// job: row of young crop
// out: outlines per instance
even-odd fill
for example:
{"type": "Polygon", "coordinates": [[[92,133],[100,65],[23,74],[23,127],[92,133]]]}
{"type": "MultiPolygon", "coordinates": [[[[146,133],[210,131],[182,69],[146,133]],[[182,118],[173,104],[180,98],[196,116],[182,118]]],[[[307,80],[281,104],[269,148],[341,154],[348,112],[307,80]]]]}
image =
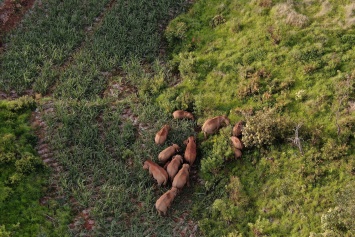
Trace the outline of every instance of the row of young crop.
{"type": "Polygon", "coordinates": [[[41,89],[41,83],[47,84],[47,88],[52,85],[55,79],[55,74],[52,70],[52,67],[58,67],[64,63],[73,51],[85,38],[85,28],[91,25],[109,0],[102,1],[90,0],[83,2],[72,0],[59,2],[50,0],[48,1],[36,2],[33,9],[28,14],[22,22],[20,26],[5,38],[6,50],[1,56],[0,72],[1,90],[9,91],[10,89],[14,89],[18,92],[22,92],[33,87],[41,89]]]}
{"type": "Polygon", "coordinates": [[[121,70],[120,68],[124,62],[128,60],[132,57],[136,57],[140,60],[150,60],[158,53],[160,40],[159,25],[163,25],[166,18],[174,11],[174,7],[181,5],[183,1],[173,3],[160,1],[149,3],[142,3],[136,2],[126,3],[118,1],[109,9],[96,32],[94,32],[91,39],[75,55],[71,63],[59,77],[58,83],[54,91],[55,96],[60,97],[79,99],[90,99],[95,98],[106,88],[109,77],[121,70]]]}
{"type": "MultiPolygon", "coordinates": [[[[81,210],[90,210],[90,216],[95,220],[94,231],[82,225],[76,226],[77,222],[69,228],[67,234],[95,234],[109,236],[132,236],[138,233],[163,235],[171,232],[171,219],[156,223],[156,218],[150,205],[155,195],[154,190],[149,187],[149,181],[141,171],[141,161],[150,156],[155,156],[156,151],[147,144],[144,151],[141,146],[146,143],[149,132],[142,134],[127,117],[138,116],[146,128],[152,126],[151,122],[163,123],[164,116],[148,97],[142,99],[133,94],[125,98],[109,97],[101,98],[108,84],[109,79],[119,82],[124,80],[118,77],[110,78],[123,67],[127,69],[123,72],[129,82],[137,82],[133,75],[139,75],[138,80],[143,80],[148,85],[149,80],[154,80],[154,73],[163,72],[158,62],[152,68],[150,73],[142,68],[141,61],[149,62],[158,54],[161,41],[161,33],[169,18],[185,8],[185,1],[88,1],[84,2],[66,1],[59,3],[51,1],[38,2],[19,28],[7,40],[6,50],[1,57],[1,90],[15,89],[18,93],[28,89],[44,94],[53,92],[53,113],[43,115],[49,130],[48,142],[54,151],[54,156],[64,168],[59,179],[61,186],[61,202],[68,204],[74,199],[81,210]],[[131,112],[123,114],[129,107],[131,112]]],[[[184,134],[175,134],[175,138],[187,134],[192,126],[187,123],[183,124],[184,134]]],[[[43,98],[42,102],[38,102],[39,112],[45,107],[47,99],[43,98]]],[[[159,79],[166,80],[166,74],[162,73],[159,79]]],[[[55,221],[54,227],[62,224],[55,221]]]]}
{"type": "Polygon", "coordinates": [[[2,83],[2,90],[14,89],[18,92],[22,92],[26,89],[32,88],[36,91],[42,93],[54,92],[57,97],[76,98],[84,99],[93,98],[104,90],[108,79],[106,74],[120,69],[123,61],[135,56],[141,60],[152,60],[158,53],[161,37],[161,33],[169,18],[176,14],[175,11],[184,9],[185,1],[156,1],[152,2],[138,1],[129,2],[121,1],[90,1],[83,3],[75,1],[68,1],[57,3],[49,1],[37,4],[18,30],[8,37],[6,51],[1,57],[2,61],[0,79],[2,83]],[[106,14],[99,15],[104,9],[106,14]]]}

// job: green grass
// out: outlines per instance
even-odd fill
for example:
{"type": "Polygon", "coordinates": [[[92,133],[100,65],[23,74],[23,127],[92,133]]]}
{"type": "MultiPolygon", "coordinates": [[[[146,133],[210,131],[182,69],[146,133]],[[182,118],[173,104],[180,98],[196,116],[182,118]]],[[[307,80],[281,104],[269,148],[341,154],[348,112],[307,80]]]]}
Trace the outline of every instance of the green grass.
{"type": "MultiPolygon", "coordinates": [[[[35,24],[30,15],[27,24],[33,26],[28,31],[31,37],[24,37],[27,31],[20,29],[8,38],[9,48],[3,56],[4,60],[2,77],[4,90],[15,89],[19,92],[32,88],[35,92],[44,93],[53,92],[54,112],[44,117],[49,128],[48,142],[53,149],[55,158],[65,169],[60,178],[62,201],[68,205],[73,198],[78,204],[75,208],[81,210],[90,208],[90,214],[95,221],[95,228],[92,232],[84,227],[72,227],[68,233],[73,235],[82,234],[135,236],[144,233],[150,236],[153,232],[160,236],[171,235],[172,217],[158,220],[153,205],[157,197],[167,189],[152,189],[154,183],[147,172],[141,168],[145,159],[156,159],[160,149],[153,143],[156,130],[164,123],[170,120],[174,129],[166,145],[172,142],[181,144],[192,133],[194,124],[186,121],[178,124],[160,110],[145,93],[152,90],[156,93],[164,86],[162,82],[168,79],[169,73],[159,60],[152,61],[158,53],[164,27],[171,16],[185,7],[184,1],[155,1],[129,2],[117,1],[107,8],[101,21],[97,24],[93,24],[93,18],[86,18],[81,22],[64,21],[62,25],[58,25],[58,29],[68,34],[63,43],[67,40],[74,43],[66,48],[60,44],[38,56],[37,44],[28,45],[30,39],[42,40],[44,44],[51,44],[52,40],[58,40],[38,37],[39,31],[47,30],[50,23],[46,17],[37,15],[40,21],[46,22],[45,26],[35,24]],[[109,83],[119,83],[124,86],[142,85],[141,92],[142,98],[128,92],[118,98],[113,97],[103,98],[103,93],[109,83]],[[37,60],[42,64],[24,66],[20,69],[10,68],[11,61],[8,57],[18,61],[22,56],[23,48],[12,46],[12,38],[16,39],[31,51],[28,61],[33,62],[37,60]],[[137,131],[138,127],[121,114],[130,107],[133,115],[141,122],[149,125],[147,132],[137,131]],[[24,83],[18,73],[27,69],[32,75],[31,79],[24,83]],[[56,62],[50,57],[63,47],[66,51],[56,62]],[[76,38],[70,41],[71,33],[66,30],[73,29],[80,31],[76,38]],[[84,28],[92,24],[92,32],[86,32],[84,28]],[[150,83],[153,81],[161,82],[160,86],[150,83]],[[10,75],[14,79],[4,80],[10,75]],[[50,59],[42,61],[42,56],[50,59]],[[147,148],[142,150],[143,142],[147,148]],[[158,121],[153,126],[152,121],[158,121]]],[[[47,10],[50,15],[61,14],[66,19],[69,13],[64,10],[74,2],[65,2],[62,11],[57,12],[50,4],[47,10]]],[[[86,10],[94,17],[100,14],[101,7],[97,6],[86,10]]],[[[174,215],[180,215],[184,210],[175,210],[174,215]]],[[[82,6],[71,11],[82,12],[82,6]]],[[[42,10],[35,8],[34,14],[42,10]]],[[[41,111],[42,101],[38,105],[41,111]]]]}
{"type": "Polygon", "coordinates": [[[106,14],[99,28],[94,33],[91,38],[87,40],[86,44],[74,57],[73,61],[59,77],[58,86],[54,89],[54,94],[59,98],[88,99],[95,98],[106,89],[110,74],[114,74],[122,67],[123,63],[130,60],[130,58],[136,58],[141,61],[152,62],[154,57],[158,55],[159,45],[161,41],[161,30],[158,25],[163,26],[170,13],[180,5],[183,5],[183,1],[174,1],[176,2],[164,1],[146,2],[133,2],[128,4],[116,3],[112,7],[106,14]],[[141,14],[144,12],[148,14],[141,14]]]}
{"type": "MultiPolygon", "coordinates": [[[[55,103],[55,113],[47,118],[48,123],[55,122],[62,125],[58,129],[54,128],[50,132],[51,144],[55,150],[55,155],[68,170],[61,178],[66,199],[73,195],[82,208],[90,207],[97,225],[94,233],[100,235],[118,235],[133,236],[138,233],[155,234],[162,237],[170,232],[171,218],[156,220],[157,216],[153,206],[157,193],[162,193],[164,189],[153,189],[153,182],[146,171],[142,169],[143,162],[147,159],[157,160],[157,156],[161,149],[154,144],[154,132],[159,126],[149,127],[149,132],[144,132],[141,137],[137,137],[137,128],[129,121],[122,116],[122,112],[127,106],[131,107],[135,116],[142,116],[136,113],[143,114],[148,121],[158,121],[160,116],[164,117],[166,121],[170,120],[154,106],[137,103],[138,99],[133,96],[120,102],[116,102],[113,107],[111,100],[98,100],[93,102],[70,100],[60,100],[55,103]],[[152,225],[159,227],[159,232],[155,228],[151,229],[152,225]],[[146,148],[142,150],[143,143],[146,148]]],[[[166,144],[177,142],[182,146],[182,140],[191,133],[192,124],[186,121],[181,123],[181,127],[176,124],[172,125],[174,131],[166,144]]],[[[174,212],[181,213],[180,209],[174,212]]]]}
{"type": "Polygon", "coordinates": [[[46,192],[48,184],[47,180],[49,176],[48,170],[38,156],[34,148],[36,142],[36,138],[29,124],[29,119],[34,108],[34,103],[33,99],[26,97],[11,101],[0,100],[0,121],[2,125],[0,131],[0,162],[1,166],[0,171],[0,211],[2,214],[0,217],[0,225],[3,229],[2,236],[6,236],[6,233],[12,236],[33,236],[39,234],[52,234],[64,236],[66,232],[63,226],[68,223],[70,214],[67,205],[59,207],[55,199],[48,206],[40,205],[39,200],[46,192]],[[50,216],[58,222],[62,226],[59,228],[55,228],[54,224],[46,217],[50,216]],[[61,218],[59,212],[63,215],[61,218]]]}
{"type": "MultiPolygon", "coordinates": [[[[241,119],[246,120],[249,127],[245,130],[243,139],[249,147],[243,154],[243,162],[225,161],[233,159],[226,140],[230,130],[201,143],[202,158],[200,175],[207,182],[200,192],[208,193],[206,201],[196,207],[196,218],[201,218],[200,225],[203,235],[216,236],[240,233],[247,236],[260,235],[282,236],[287,235],[303,236],[330,231],[322,221],[329,208],[336,206],[335,196],[348,183],[354,181],[350,171],[353,164],[354,112],[349,110],[354,92],[353,48],[351,44],[353,29],[348,25],[344,9],[350,8],[349,1],[329,3],[333,11],[328,11],[317,1],[310,4],[305,1],[295,1],[285,4],[281,1],[197,1],[188,13],[179,16],[170,23],[166,31],[171,53],[170,66],[180,74],[181,80],[179,84],[163,92],[156,100],[167,113],[180,108],[194,110],[200,126],[207,117],[226,113],[234,124],[241,119]],[[225,186],[230,182],[230,177],[238,177],[242,183],[241,195],[245,193],[249,202],[243,206],[231,200],[231,194],[225,186]],[[301,141],[305,154],[301,157],[296,147],[292,147],[289,141],[297,124],[302,124],[300,131],[301,141]],[[188,95],[188,103],[181,99],[181,95],[188,95]],[[252,134],[259,134],[261,140],[254,139],[252,134]],[[329,18],[337,19],[330,23],[329,18]],[[252,145],[260,146],[259,150],[252,145]]],[[[353,228],[334,227],[334,233],[353,234],[353,228]]]]}

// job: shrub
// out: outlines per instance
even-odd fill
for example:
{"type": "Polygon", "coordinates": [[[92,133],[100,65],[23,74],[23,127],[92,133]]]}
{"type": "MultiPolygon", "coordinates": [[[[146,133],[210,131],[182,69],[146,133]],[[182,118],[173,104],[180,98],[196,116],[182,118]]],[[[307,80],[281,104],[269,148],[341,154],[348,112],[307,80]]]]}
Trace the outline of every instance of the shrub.
{"type": "Polygon", "coordinates": [[[34,156],[34,155],[27,153],[20,159],[15,162],[15,164],[16,172],[24,174],[28,174],[34,171],[36,167],[42,164],[42,162],[39,158],[34,156]]]}
{"type": "Polygon", "coordinates": [[[335,236],[355,236],[355,222],[353,217],[355,216],[355,203],[354,198],[355,192],[355,188],[354,184],[350,184],[341,190],[338,194],[336,198],[336,202],[337,204],[334,208],[330,208],[327,212],[323,214],[321,218],[322,228],[325,233],[331,233],[335,236]]]}
{"type": "Polygon", "coordinates": [[[266,230],[270,225],[270,221],[264,218],[261,218],[261,216],[259,216],[255,223],[248,223],[249,228],[250,228],[254,235],[255,236],[268,236],[266,230]]]}
{"type": "Polygon", "coordinates": [[[5,226],[3,225],[1,225],[0,228],[0,237],[10,237],[11,236],[11,232],[7,231],[6,230],[5,226]]]}
{"type": "Polygon", "coordinates": [[[179,67],[179,71],[182,78],[185,79],[193,80],[193,79],[197,78],[196,67],[196,57],[194,53],[190,52],[188,53],[183,53],[179,54],[179,63],[180,61],[179,67]]]}
{"type": "Polygon", "coordinates": [[[231,128],[227,127],[220,130],[220,134],[212,137],[214,138],[211,141],[207,141],[202,144],[202,149],[206,149],[207,147],[212,146],[212,149],[208,151],[203,155],[207,158],[201,159],[201,171],[204,176],[206,180],[210,180],[214,176],[218,175],[225,165],[225,161],[232,159],[234,156],[230,143],[229,139],[228,139],[231,133],[231,128]]]}
{"type": "Polygon", "coordinates": [[[217,26],[226,22],[226,20],[222,15],[218,14],[219,15],[214,16],[210,22],[210,26],[213,28],[217,27],[217,26]]]}
{"type": "Polygon", "coordinates": [[[238,221],[238,218],[240,218],[240,210],[241,208],[237,206],[232,204],[230,201],[221,199],[216,199],[212,205],[212,217],[213,219],[217,219],[227,223],[238,221]]]}
{"type": "Polygon", "coordinates": [[[324,159],[327,160],[337,160],[347,155],[348,150],[348,146],[345,144],[340,144],[342,145],[337,144],[335,140],[333,139],[328,139],[328,140],[325,144],[321,149],[323,156],[324,159]]]}
{"type": "MultiPolygon", "coordinates": [[[[19,98],[18,99],[6,102],[5,106],[6,108],[7,109],[11,111],[19,111],[23,109],[27,109],[29,108],[33,109],[35,106],[35,102],[33,98],[29,96],[23,96],[19,98]]],[[[1,107],[1,102],[0,105],[1,107]]]]}
{"type": "Polygon", "coordinates": [[[291,127],[292,129],[291,123],[287,117],[282,117],[276,114],[274,110],[268,109],[256,112],[255,116],[246,115],[246,124],[243,130],[243,136],[242,140],[246,147],[251,147],[255,146],[259,148],[266,145],[271,145],[276,140],[285,140],[292,132],[291,127]]]}

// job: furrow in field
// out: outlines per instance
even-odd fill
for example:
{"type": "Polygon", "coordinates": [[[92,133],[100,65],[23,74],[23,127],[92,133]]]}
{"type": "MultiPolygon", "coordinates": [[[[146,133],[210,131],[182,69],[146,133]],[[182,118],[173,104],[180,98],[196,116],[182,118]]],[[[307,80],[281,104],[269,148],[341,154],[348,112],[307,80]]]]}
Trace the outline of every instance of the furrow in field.
{"type": "Polygon", "coordinates": [[[35,1],[36,0],[22,0],[18,1],[6,0],[0,5],[0,55],[4,49],[3,41],[2,37],[3,38],[6,33],[10,31],[18,25],[26,13],[33,5],[35,1]]]}
{"type": "MultiPolygon", "coordinates": [[[[60,71],[65,71],[68,66],[75,60],[80,53],[80,51],[84,48],[87,43],[91,41],[95,31],[100,27],[105,16],[112,8],[116,2],[118,0],[111,0],[105,7],[101,12],[100,15],[95,18],[93,24],[85,28],[85,34],[86,34],[85,38],[77,48],[73,51],[72,55],[67,58],[67,59],[59,68],[60,71]]],[[[55,87],[50,90],[53,91],[55,87]]]]}
{"type": "Polygon", "coordinates": [[[6,45],[5,50],[0,56],[0,90],[8,92],[14,90],[18,93],[23,94],[25,90],[32,88],[37,92],[44,93],[54,82],[59,74],[51,68],[56,67],[65,62],[74,49],[83,41],[86,34],[85,30],[94,20],[109,1],[87,0],[79,4],[76,0],[61,1],[49,0],[35,2],[33,9],[22,21],[20,25],[11,34],[6,36],[4,43],[6,45]]]}
{"type": "Polygon", "coordinates": [[[32,124],[35,128],[38,139],[37,151],[40,157],[43,161],[52,171],[50,181],[49,188],[46,194],[42,197],[40,201],[42,205],[46,205],[51,199],[60,200],[67,200],[75,214],[76,215],[69,227],[73,232],[91,231],[94,227],[95,221],[90,215],[90,208],[84,208],[74,196],[68,197],[65,193],[66,191],[63,187],[61,180],[65,179],[63,173],[66,169],[55,154],[58,152],[49,141],[50,137],[46,120],[43,116],[53,116],[56,112],[54,107],[54,103],[51,99],[51,101],[42,102],[39,109],[32,113],[32,124]]]}

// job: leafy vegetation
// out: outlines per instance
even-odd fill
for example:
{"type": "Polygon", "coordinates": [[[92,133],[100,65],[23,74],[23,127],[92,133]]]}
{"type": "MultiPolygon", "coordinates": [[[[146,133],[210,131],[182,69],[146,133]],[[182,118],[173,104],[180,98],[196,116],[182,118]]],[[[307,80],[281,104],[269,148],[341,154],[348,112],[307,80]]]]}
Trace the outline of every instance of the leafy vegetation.
{"type": "Polygon", "coordinates": [[[29,124],[29,118],[35,105],[33,99],[27,96],[11,101],[0,101],[0,119],[1,123],[0,136],[0,199],[0,211],[2,214],[0,217],[0,236],[26,236],[35,235],[39,233],[46,234],[52,232],[59,235],[63,234],[62,229],[58,229],[54,230],[54,226],[45,216],[52,216],[59,217],[59,213],[63,213],[63,218],[57,220],[63,225],[69,221],[69,211],[54,202],[47,207],[40,205],[39,200],[45,192],[47,184],[48,172],[44,166],[42,160],[38,157],[34,147],[36,143],[36,139],[29,124]]]}
{"type": "Polygon", "coordinates": [[[73,0],[58,2],[54,0],[49,0],[35,3],[35,10],[31,12],[24,20],[21,27],[18,27],[15,32],[6,38],[9,43],[5,52],[1,55],[0,74],[0,79],[3,89],[7,90],[14,89],[20,92],[32,87],[33,82],[36,89],[41,92],[45,92],[43,88],[48,88],[54,84],[57,78],[58,73],[51,68],[58,67],[64,63],[74,49],[84,40],[85,34],[85,27],[89,27],[104,7],[109,2],[108,0],[100,1],[96,0],[80,1],[73,0]]]}
{"type": "Polygon", "coordinates": [[[348,11],[354,7],[349,0],[341,3],[316,1],[202,1],[196,2],[189,12],[174,19],[167,27],[166,36],[170,46],[171,55],[170,64],[172,69],[180,73],[181,81],[177,86],[169,88],[158,97],[157,101],[168,113],[184,105],[170,101],[180,101],[181,95],[189,95],[189,105],[184,108],[193,110],[199,119],[197,124],[202,124],[205,119],[216,114],[227,114],[234,123],[246,120],[242,139],[248,149],[243,152],[243,161],[233,161],[233,154],[226,138],[231,134],[227,128],[208,140],[201,142],[201,175],[205,181],[205,187],[199,191],[208,193],[205,202],[196,208],[196,218],[200,219],[200,226],[203,234],[208,236],[269,235],[281,236],[290,235],[306,236],[312,233],[351,235],[349,212],[350,206],[337,213],[338,208],[333,209],[337,202],[336,193],[354,179],[352,173],[354,153],[354,115],[353,102],[354,92],[353,47],[348,43],[353,33],[352,21],[348,20],[354,15],[348,11]],[[242,203],[234,203],[235,195],[229,188],[235,185],[234,192],[241,196],[242,203]],[[335,222],[336,217],[345,217],[346,221],[335,222]],[[332,223],[330,228],[326,223],[332,223]]]}
{"type": "MultiPolygon", "coordinates": [[[[64,170],[60,175],[62,202],[69,206],[75,199],[74,211],[88,210],[95,224],[89,229],[84,219],[66,229],[65,211],[57,224],[59,230],[48,235],[160,236],[175,235],[180,231],[193,231],[175,223],[180,216],[198,222],[199,230],[193,234],[207,236],[353,236],[354,192],[354,134],[355,130],[354,101],[354,5],[350,0],[338,1],[205,0],[196,0],[187,12],[168,22],[174,15],[185,10],[186,1],[89,1],[79,4],[75,1],[53,2],[49,0],[37,5],[18,29],[8,36],[6,50],[1,56],[0,72],[1,90],[15,89],[19,92],[31,89],[46,96],[37,103],[38,111],[43,112],[48,129],[47,141],[64,170]],[[193,177],[192,187],[183,191],[174,202],[167,218],[158,217],[153,207],[155,200],[169,188],[156,188],[153,181],[142,167],[142,162],[147,159],[156,160],[159,152],[173,142],[184,148],[183,141],[190,135],[196,135],[198,147],[197,177],[193,177]],[[227,114],[233,124],[241,120],[245,121],[242,140],[246,146],[241,160],[235,160],[229,139],[233,127],[227,126],[205,140],[196,128],[210,116],[227,114]],[[167,122],[173,127],[167,141],[161,148],[154,144],[154,134],[167,122]],[[171,113],[178,108],[193,112],[198,121],[172,121],[171,113]],[[53,107],[50,113],[44,113],[49,105],[53,107]],[[162,57],[167,49],[167,58],[162,57]],[[51,34],[42,35],[50,30],[51,34]]],[[[38,166],[33,150],[31,155],[23,154],[24,160],[18,162],[12,170],[21,173],[30,173],[38,166]]],[[[18,227],[0,223],[0,235],[7,236],[18,227]]],[[[2,160],[12,160],[10,152],[2,160]]],[[[24,228],[24,233],[34,233],[24,228]]]]}

